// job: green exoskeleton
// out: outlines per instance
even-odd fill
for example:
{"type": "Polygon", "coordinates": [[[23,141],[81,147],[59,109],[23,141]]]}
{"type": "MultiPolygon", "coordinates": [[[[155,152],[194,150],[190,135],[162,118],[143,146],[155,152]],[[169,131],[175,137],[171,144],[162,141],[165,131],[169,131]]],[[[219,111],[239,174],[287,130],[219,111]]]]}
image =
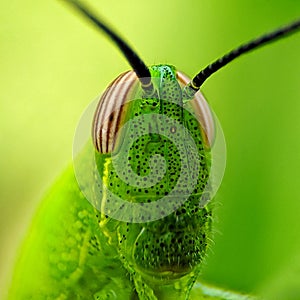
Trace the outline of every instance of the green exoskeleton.
{"type": "Polygon", "coordinates": [[[156,65],[148,67],[123,40],[85,7],[77,1],[68,1],[114,41],[132,66],[132,70],[122,74],[111,83],[102,95],[98,104],[93,103],[82,117],[75,136],[74,147],[74,166],[70,166],[57,181],[42,202],[23,246],[15,268],[9,299],[143,299],[250,299],[249,297],[206,286],[197,281],[206,251],[212,237],[212,210],[211,201],[221,180],[224,169],[224,159],[219,162],[214,159],[214,147],[218,148],[225,157],[224,143],[217,140],[221,130],[199,88],[203,82],[212,74],[237,57],[257,47],[296,31],[300,28],[300,20],[239,47],[207,67],[191,80],[171,65],[156,65]],[[89,112],[95,107],[92,119],[89,112]]]}

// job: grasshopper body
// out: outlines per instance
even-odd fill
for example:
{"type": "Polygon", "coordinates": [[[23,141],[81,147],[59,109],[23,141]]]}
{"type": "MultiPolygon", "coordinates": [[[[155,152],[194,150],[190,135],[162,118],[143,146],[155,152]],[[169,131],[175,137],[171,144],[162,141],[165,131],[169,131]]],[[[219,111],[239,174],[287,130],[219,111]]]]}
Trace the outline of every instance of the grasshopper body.
{"type": "Polygon", "coordinates": [[[157,206],[158,220],[149,221],[153,216],[153,211],[143,213],[123,210],[122,214],[130,218],[135,218],[134,222],[116,220],[101,212],[114,213],[113,198],[103,191],[97,182],[83,182],[82,190],[91,189],[95,194],[92,205],[88,202],[80,191],[71,168],[60,179],[43,202],[22,252],[14,282],[11,299],[33,299],[31,295],[37,295],[38,299],[85,299],[90,296],[99,299],[109,299],[109,295],[116,295],[117,299],[129,299],[134,290],[143,299],[155,299],[166,292],[160,287],[166,285],[168,293],[172,292],[181,297],[187,297],[196,278],[211,234],[211,210],[207,204],[209,199],[208,182],[210,167],[210,145],[213,133],[206,134],[206,128],[214,126],[210,115],[205,121],[201,114],[204,106],[208,110],[207,104],[201,94],[184,108],[182,96],[182,87],[186,82],[186,76],[169,66],[152,66],[151,71],[158,93],[151,97],[140,97],[142,91],[136,87],[137,79],[133,72],[123,74],[107,89],[100,101],[94,119],[94,131],[95,156],[96,166],[93,171],[86,169],[85,156],[92,154],[85,151],[77,160],[83,174],[91,174],[92,179],[96,172],[112,193],[131,203],[135,203],[142,206],[156,201],[172,192],[171,200],[184,199],[184,203],[178,208],[171,207],[172,213],[164,216],[170,207],[166,205],[157,206]],[[141,188],[128,184],[128,171],[123,171],[124,181],[120,177],[117,171],[130,167],[143,183],[141,188]],[[107,107],[113,93],[124,96],[118,109],[107,107]],[[140,118],[136,124],[132,122],[118,134],[118,129],[113,126],[114,119],[123,120],[115,125],[122,128],[122,122],[128,122],[140,118]],[[159,171],[157,160],[161,157],[165,158],[164,172],[159,171]],[[123,88],[132,89],[132,93],[121,93],[123,88]],[[101,140],[97,139],[100,131],[104,132],[101,140]],[[99,115],[106,116],[103,121],[99,122],[99,115]],[[189,190],[190,181],[194,182],[194,186],[189,190]],[[185,131],[179,126],[184,126],[190,130],[185,131]],[[200,163],[195,166],[195,156],[200,163]],[[151,165],[156,173],[151,175],[151,165]],[[198,177],[192,178],[196,169],[198,177]],[[112,163],[115,158],[117,169],[112,163]],[[150,161],[154,156],[154,166],[150,161]],[[167,121],[160,116],[168,117],[167,121]],[[172,141],[167,137],[174,136],[172,141]],[[152,181],[158,181],[153,186],[152,181]]]}

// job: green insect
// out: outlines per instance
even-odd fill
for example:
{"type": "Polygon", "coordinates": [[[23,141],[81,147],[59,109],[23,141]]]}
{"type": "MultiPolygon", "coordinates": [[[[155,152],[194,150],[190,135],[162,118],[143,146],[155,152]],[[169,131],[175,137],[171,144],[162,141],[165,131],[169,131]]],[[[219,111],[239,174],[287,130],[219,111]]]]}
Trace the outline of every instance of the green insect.
{"type": "Polygon", "coordinates": [[[205,68],[191,80],[171,65],[156,65],[148,67],[124,41],[81,3],[68,0],[71,4],[111,38],[125,55],[133,70],[123,73],[110,84],[95,107],[95,103],[91,104],[79,123],[74,142],[74,167],[70,166],[57,181],[42,202],[24,244],[15,269],[8,299],[58,299],[152,299],[251,299],[249,297],[206,286],[197,281],[206,252],[212,237],[212,210],[211,201],[218,188],[224,171],[225,147],[221,130],[206,101],[199,90],[204,81],[212,74],[237,57],[255,48],[299,30],[300,20],[239,47],[205,68]],[[223,160],[217,161],[214,156],[214,149],[223,152],[223,160]]]}

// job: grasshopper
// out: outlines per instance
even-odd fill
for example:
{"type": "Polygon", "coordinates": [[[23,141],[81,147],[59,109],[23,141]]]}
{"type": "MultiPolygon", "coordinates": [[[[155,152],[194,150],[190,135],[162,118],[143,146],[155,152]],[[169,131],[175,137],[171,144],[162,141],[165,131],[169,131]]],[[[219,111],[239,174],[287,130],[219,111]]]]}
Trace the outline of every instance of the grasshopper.
{"type": "MultiPolygon", "coordinates": [[[[217,146],[219,126],[207,102],[199,90],[207,78],[239,56],[268,43],[295,32],[300,28],[299,20],[247,43],[235,49],[206,67],[191,79],[171,65],[156,65],[148,67],[124,40],[79,1],[68,1],[112,40],[125,56],[132,68],[115,79],[104,92],[95,108],[92,119],[83,117],[79,124],[74,143],[74,166],[70,166],[56,182],[43,200],[30,229],[15,269],[9,299],[150,299],[249,299],[250,297],[203,285],[198,279],[206,252],[212,237],[212,200],[224,172],[224,163],[216,167],[212,150],[217,146]],[[86,138],[86,127],[91,127],[91,137],[86,138]]],[[[221,148],[225,153],[225,145],[221,142],[221,148]]]]}

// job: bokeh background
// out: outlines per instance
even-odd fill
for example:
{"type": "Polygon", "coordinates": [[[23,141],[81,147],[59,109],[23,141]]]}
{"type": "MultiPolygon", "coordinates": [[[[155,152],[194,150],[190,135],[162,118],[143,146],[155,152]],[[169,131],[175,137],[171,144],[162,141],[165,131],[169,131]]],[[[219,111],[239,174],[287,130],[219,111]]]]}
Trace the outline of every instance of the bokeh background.
{"type": "MultiPolygon", "coordinates": [[[[222,124],[227,143],[227,166],[224,180],[215,200],[216,206],[215,244],[211,248],[202,273],[203,280],[222,287],[246,292],[273,293],[272,299],[300,299],[300,168],[300,33],[239,59],[214,76],[203,86],[203,91],[222,124]]],[[[17,248],[24,235],[42,195],[58,175],[71,160],[73,134],[81,114],[87,105],[119,74],[129,68],[122,56],[105,36],[98,33],[61,1],[10,0],[0,2],[0,217],[0,292],[5,296],[17,248]]],[[[106,18],[138,51],[148,64],[171,63],[188,74],[193,75],[207,64],[239,44],[300,16],[300,2],[296,0],[253,0],[249,1],[189,0],[114,1],[90,0],[90,4],[106,18]]]]}

